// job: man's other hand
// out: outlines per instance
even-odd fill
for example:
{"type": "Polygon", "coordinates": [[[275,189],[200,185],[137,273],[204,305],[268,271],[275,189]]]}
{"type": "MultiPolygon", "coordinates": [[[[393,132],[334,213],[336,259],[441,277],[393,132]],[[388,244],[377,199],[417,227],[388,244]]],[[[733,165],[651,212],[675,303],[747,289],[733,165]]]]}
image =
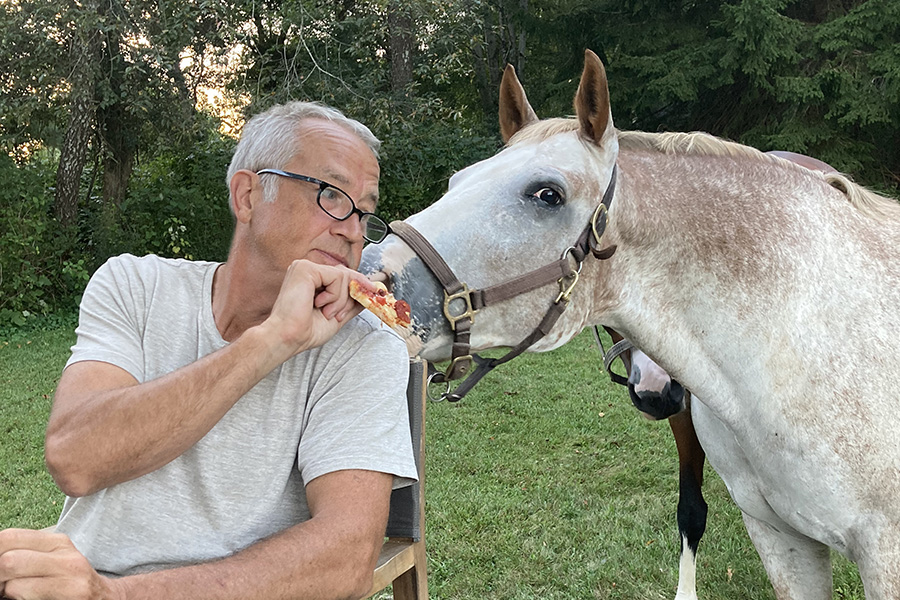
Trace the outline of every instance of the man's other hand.
{"type": "Polygon", "coordinates": [[[20,529],[0,530],[0,596],[20,600],[119,600],[114,581],[98,574],[66,535],[51,532],[20,529]]]}

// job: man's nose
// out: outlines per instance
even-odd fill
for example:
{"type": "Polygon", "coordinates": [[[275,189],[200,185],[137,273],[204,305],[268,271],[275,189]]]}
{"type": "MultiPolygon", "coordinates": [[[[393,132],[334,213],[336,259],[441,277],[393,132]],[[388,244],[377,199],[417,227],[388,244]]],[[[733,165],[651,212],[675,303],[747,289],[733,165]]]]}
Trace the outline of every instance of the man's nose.
{"type": "Polygon", "coordinates": [[[361,213],[358,209],[347,218],[342,221],[336,221],[331,230],[346,238],[352,242],[363,241],[363,229],[361,223],[361,213]]]}

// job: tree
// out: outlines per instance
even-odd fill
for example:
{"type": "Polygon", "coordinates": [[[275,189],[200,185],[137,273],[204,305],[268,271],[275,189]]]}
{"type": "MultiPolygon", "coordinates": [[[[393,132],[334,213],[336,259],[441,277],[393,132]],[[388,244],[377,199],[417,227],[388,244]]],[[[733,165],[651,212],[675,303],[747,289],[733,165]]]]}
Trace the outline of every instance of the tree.
{"type": "Polygon", "coordinates": [[[389,39],[389,47],[388,52],[391,75],[390,79],[393,96],[401,96],[406,95],[413,80],[413,54],[415,50],[415,39],[413,29],[414,24],[410,4],[397,0],[391,0],[388,5],[387,12],[387,19],[389,39]]]}
{"type": "Polygon", "coordinates": [[[71,93],[69,103],[69,119],[61,151],[56,181],[55,206],[57,217],[64,227],[71,227],[75,224],[82,172],[88,157],[89,141],[92,134],[96,110],[95,90],[99,59],[100,41],[99,0],[86,0],[81,7],[73,3],[71,13],[75,18],[75,29],[69,43],[71,93]]]}

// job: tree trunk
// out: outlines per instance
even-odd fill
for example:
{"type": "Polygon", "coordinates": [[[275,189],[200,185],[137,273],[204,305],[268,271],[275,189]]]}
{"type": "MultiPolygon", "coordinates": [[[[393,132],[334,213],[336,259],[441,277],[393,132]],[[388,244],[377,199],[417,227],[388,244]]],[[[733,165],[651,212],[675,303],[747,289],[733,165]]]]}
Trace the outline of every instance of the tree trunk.
{"type": "Polygon", "coordinates": [[[528,10],[528,0],[520,0],[519,5],[520,13],[517,26],[518,33],[517,40],[516,68],[520,81],[524,81],[525,67],[526,37],[526,33],[524,25],[524,21],[528,10]]]}
{"type": "Polygon", "coordinates": [[[108,80],[112,97],[116,100],[99,110],[98,115],[104,147],[104,165],[103,194],[104,212],[115,217],[126,195],[137,149],[138,126],[123,99],[126,95],[125,60],[121,53],[120,32],[116,29],[110,29],[107,34],[104,57],[104,62],[109,68],[108,80]]]}
{"type": "Polygon", "coordinates": [[[391,78],[391,89],[394,97],[400,97],[408,94],[408,90],[413,78],[413,63],[412,56],[415,46],[415,38],[413,32],[413,22],[410,3],[393,0],[389,3],[388,10],[389,51],[391,78]]]}
{"type": "Polygon", "coordinates": [[[81,13],[78,28],[70,43],[71,75],[70,109],[68,123],[60,155],[56,178],[55,205],[56,217],[65,228],[73,226],[77,221],[80,180],[88,156],[89,144],[95,117],[96,105],[95,90],[100,44],[99,30],[94,24],[97,16],[98,0],[88,0],[83,3],[83,12],[75,9],[76,14],[81,13]]]}

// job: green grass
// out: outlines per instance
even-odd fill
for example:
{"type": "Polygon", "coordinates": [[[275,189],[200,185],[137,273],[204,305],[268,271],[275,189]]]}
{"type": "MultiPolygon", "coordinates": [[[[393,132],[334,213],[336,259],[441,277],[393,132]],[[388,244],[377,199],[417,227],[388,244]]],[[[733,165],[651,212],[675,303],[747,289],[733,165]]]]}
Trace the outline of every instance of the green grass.
{"type": "Polygon", "coordinates": [[[61,509],[64,496],[55,486],[45,467],[43,448],[44,432],[56,384],[69,353],[69,348],[74,341],[73,327],[69,324],[64,328],[26,332],[0,332],[0,434],[3,440],[0,444],[0,527],[42,528],[55,523],[61,509]]]}
{"type": "MultiPolygon", "coordinates": [[[[677,496],[677,453],[667,424],[645,421],[632,407],[623,389],[608,382],[590,335],[582,334],[563,348],[546,354],[523,356],[493,371],[460,404],[429,403],[427,418],[427,451],[426,520],[430,594],[434,600],[479,599],[669,599],[674,597],[680,544],[675,519],[677,496]]],[[[42,441],[53,392],[74,337],[71,324],[0,337],[0,527],[43,527],[56,521],[63,498],[44,469],[42,441]]],[[[708,528],[699,550],[698,587],[701,600],[770,600],[775,598],[759,559],[721,480],[707,467],[704,493],[710,507],[708,528]]],[[[853,564],[835,556],[835,599],[860,600],[864,594],[853,564]]]]}

